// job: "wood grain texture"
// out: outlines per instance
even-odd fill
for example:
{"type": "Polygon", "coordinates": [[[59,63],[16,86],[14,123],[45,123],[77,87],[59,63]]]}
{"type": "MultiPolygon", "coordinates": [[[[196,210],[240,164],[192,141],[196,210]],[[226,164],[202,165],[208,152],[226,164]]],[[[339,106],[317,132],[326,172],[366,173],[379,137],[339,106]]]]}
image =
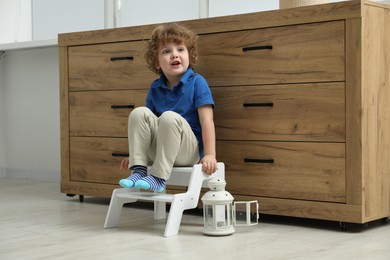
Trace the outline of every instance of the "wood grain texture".
{"type": "Polygon", "coordinates": [[[247,30],[235,32],[211,34],[199,37],[199,50],[201,54],[196,70],[206,78],[211,86],[224,86],[248,84],[267,84],[334,81],[345,81],[344,37],[345,33],[344,22],[340,21],[331,22],[306,24],[254,30],[247,30]],[[273,49],[256,49],[256,47],[268,47],[273,49]],[[255,48],[246,52],[244,48],[255,48]]]}
{"type": "Polygon", "coordinates": [[[61,165],[61,182],[69,181],[69,121],[68,98],[68,68],[67,64],[68,64],[66,48],[59,48],[60,70],[60,129],[60,143],[61,165]]]}
{"type": "Polygon", "coordinates": [[[122,157],[116,157],[112,156],[112,153],[122,153],[120,154],[128,153],[128,147],[127,138],[105,138],[71,137],[70,144],[71,149],[70,156],[70,180],[75,181],[79,181],[91,183],[98,183],[117,184],[120,179],[128,177],[129,172],[120,171],[119,167],[120,163],[124,156],[122,157]]]}
{"type": "Polygon", "coordinates": [[[345,202],[345,148],[344,144],[321,143],[305,142],[267,142],[253,141],[249,142],[239,141],[217,141],[217,148],[218,160],[226,162],[226,167],[227,189],[234,194],[259,196],[264,197],[287,198],[318,201],[322,201],[345,202]]]}
{"type": "Polygon", "coordinates": [[[134,89],[145,89],[149,88],[150,84],[157,76],[148,69],[143,55],[143,51],[145,47],[145,41],[136,41],[132,42],[116,43],[70,47],[68,52],[69,58],[69,91],[94,90],[134,89]]]}
{"type": "Polygon", "coordinates": [[[363,91],[363,116],[362,120],[363,128],[362,134],[363,140],[363,186],[366,187],[363,194],[365,202],[364,215],[367,218],[372,218],[373,216],[388,215],[390,211],[390,173],[390,165],[389,160],[390,150],[390,92],[389,71],[390,57],[389,53],[390,49],[389,44],[390,42],[388,25],[390,20],[390,14],[388,9],[381,8],[380,6],[370,6],[364,10],[363,39],[363,51],[362,63],[365,74],[362,80],[364,86],[363,91]]]}
{"type": "Polygon", "coordinates": [[[320,84],[301,84],[228,87],[211,88],[216,105],[214,112],[217,137],[220,140],[272,140],[345,142],[345,88],[344,83],[324,83],[320,84]]]}
{"type": "Polygon", "coordinates": [[[122,137],[127,138],[128,115],[135,108],[141,106],[145,106],[145,102],[147,93],[147,89],[143,90],[102,91],[74,92],[69,92],[70,136],[91,136],[114,137],[122,137]]]}
{"type": "Polygon", "coordinates": [[[346,165],[347,192],[347,203],[349,204],[362,205],[363,201],[362,192],[362,178],[362,122],[362,84],[361,80],[362,74],[361,55],[362,57],[361,26],[361,19],[352,19],[346,21],[347,32],[346,35],[347,44],[346,53],[346,109],[346,165]]]}

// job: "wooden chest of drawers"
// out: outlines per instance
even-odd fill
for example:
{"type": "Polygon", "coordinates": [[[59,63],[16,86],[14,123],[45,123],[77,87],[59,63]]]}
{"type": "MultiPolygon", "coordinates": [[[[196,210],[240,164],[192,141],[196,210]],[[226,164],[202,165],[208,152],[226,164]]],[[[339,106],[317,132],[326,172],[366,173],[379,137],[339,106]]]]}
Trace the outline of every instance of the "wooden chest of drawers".
{"type": "MultiPolygon", "coordinates": [[[[216,104],[215,119],[217,138],[217,158],[226,164],[227,188],[236,199],[258,199],[262,213],[360,223],[390,216],[390,84],[389,80],[390,40],[385,27],[390,21],[389,6],[365,1],[350,1],[332,4],[181,22],[200,35],[199,40],[200,59],[195,69],[209,81],[216,104]]],[[[61,142],[62,168],[61,191],[65,193],[109,197],[119,180],[128,174],[119,171],[119,162],[127,152],[127,117],[132,108],[144,105],[148,87],[156,76],[147,69],[143,58],[144,40],[148,38],[155,25],[133,27],[65,34],[59,35],[61,75],[61,142]]]]}

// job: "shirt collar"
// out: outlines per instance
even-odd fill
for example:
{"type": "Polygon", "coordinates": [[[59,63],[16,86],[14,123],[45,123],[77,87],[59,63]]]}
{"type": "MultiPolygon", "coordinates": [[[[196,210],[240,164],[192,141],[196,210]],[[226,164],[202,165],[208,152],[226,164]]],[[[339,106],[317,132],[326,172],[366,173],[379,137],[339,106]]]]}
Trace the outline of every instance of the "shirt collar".
{"type": "MultiPolygon", "coordinates": [[[[175,87],[175,88],[183,84],[189,80],[195,73],[194,73],[192,68],[189,67],[185,73],[184,73],[179,82],[175,87]]],[[[158,81],[158,87],[168,88],[166,84],[166,78],[164,74],[161,74],[161,75],[158,81]]]]}

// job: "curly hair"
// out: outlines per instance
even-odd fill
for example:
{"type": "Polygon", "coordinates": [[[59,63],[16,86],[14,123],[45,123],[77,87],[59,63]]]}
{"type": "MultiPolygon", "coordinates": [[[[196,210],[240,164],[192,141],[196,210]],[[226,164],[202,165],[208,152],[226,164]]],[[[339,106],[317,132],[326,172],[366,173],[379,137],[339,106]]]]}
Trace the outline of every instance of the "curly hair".
{"type": "Polygon", "coordinates": [[[148,68],[152,71],[160,75],[162,74],[162,70],[156,68],[156,64],[158,64],[158,52],[160,47],[165,44],[169,42],[173,42],[177,44],[185,44],[188,50],[189,54],[189,64],[192,68],[196,63],[198,57],[197,40],[198,37],[195,33],[184,27],[175,23],[171,23],[169,24],[161,25],[154,29],[152,33],[151,38],[148,42],[146,49],[145,55],[145,59],[147,63],[148,68]]]}

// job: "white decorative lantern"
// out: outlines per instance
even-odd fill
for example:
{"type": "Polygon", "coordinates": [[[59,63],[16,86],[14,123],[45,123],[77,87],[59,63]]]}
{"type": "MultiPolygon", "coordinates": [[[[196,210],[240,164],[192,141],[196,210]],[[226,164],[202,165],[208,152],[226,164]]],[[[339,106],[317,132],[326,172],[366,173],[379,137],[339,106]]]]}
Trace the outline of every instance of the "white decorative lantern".
{"type": "Polygon", "coordinates": [[[212,179],[207,183],[210,189],[201,199],[203,203],[204,223],[204,233],[210,235],[229,235],[235,232],[233,225],[233,202],[234,198],[229,192],[225,191],[226,182],[221,179],[212,179]]]}
{"type": "Polygon", "coordinates": [[[235,232],[234,225],[241,226],[256,225],[258,222],[258,205],[257,201],[243,202],[237,202],[233,204],[233,196],[225,190],[226,181],[222,179],[212,179],[207,183],[210,189],[201,199],[203,203],[204,227],[203,233],[209,235],[219,236],[232,234],[235,232]],[[240,211],[240,213],[235,209],[236,205],[240,205],[244,204],[244,211],[240,211]],[[235,219],[241,219],[244,215],[244,224],[236,224],[239,222],[235,219]],[[251,213],[251,212],[255,211],[255,220],[252,222],[251,213]],[[250,206],[255,204],[255,210],[250,206]]]}

